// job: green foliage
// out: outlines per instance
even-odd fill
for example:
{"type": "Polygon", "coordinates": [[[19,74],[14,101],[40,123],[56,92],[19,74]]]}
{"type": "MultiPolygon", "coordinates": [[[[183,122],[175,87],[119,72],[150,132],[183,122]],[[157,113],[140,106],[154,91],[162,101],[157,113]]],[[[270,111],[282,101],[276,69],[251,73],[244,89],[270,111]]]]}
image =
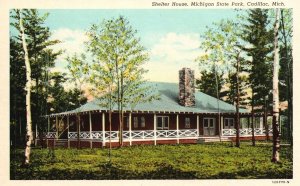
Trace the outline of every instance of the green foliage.
{"type": "Polygon", "coordinates": [[[48,106],[50,111],[48,112],[53,113],[57,113],[64,112],[68,110],[72,110],[76,108],[85,103],[86,103],[87,99],[86,98],[81,96],[83,92],[76,88],[69,90],[65,90],[64,85],[67,81],[66,74],[64,73],[55,72],[50,74],[49,78],[53,85],[49,87],[49,98],[48,106]]]}
{"type": "Polygon", "coordinates": [[[69,81],[75,83],[75,87],[80,90],[82,89],[82,86],[87,80],[86,74],[87,76],[89,66],[88,65],[85,61],[86,61],[86,56],[82,54],[79,58],[75,53],[72,57],[68,56],[66,60],[68,61],[67,70],[68,68],[71,78],[70,76],[69,81]]]}
{"type": "MultiPolygon", "coordinates": [[[[236,102],[236,98],[235,94],[236,94],[237,81],[236,77],[236,73],[230,73],[229,72],[228,77],[226,80],[227,85],[230,87],[228,90],[223,91],[223,94],[228,96],[227,97],[226,102],[233,104],[236,102]]],[[[245,106],[250,104],[248,104],[249,100],[249,93],[248,96],[246,91],[249,86],[249,80],[247,76],[245,75],[240,75],[239,78],[240,82],[239,80],[240,99],[240,105],[241,105],[245,106]]]]}
{"type": "Polygon", "coordinates": [[[264,103],[265,96],[270,95],[270,91],[272,88],[272,64],[273,36],[273,31],[269,28],[270,24],[269,18],[268,16],[269,10],[265,9],[260,9],[252,9],[248,11],[247,20],[243,27],[243,38],[248,46],[243,48],[251,58],[248,62],[252,69],[248,71],[252,90],[254,95],[252,99],[254,105],[260,105],[264,103]]]}
{"type": "Polygon", "coordinates": [[[285,127],[287,128],[288,137],[292,145],[293,141],[293,87],[293,50],[292,46],[293,30],[293,22],[292,9],[281,9],[280,27],[279,32],[279,38],[280,52],[279,56],[280,58],[279,81],[280,81],[279,86],[279,99],[282,101],[288,100],[288,109],[286,113],[288,120],[285,127]]]}
{"type": "MultiPolygon", "coordinates": [[[[63,51],[54,52],[50,47],[60,42],[59,40],[50,40],[51,32],[45,23],[49,13],[42,14],[35,9],[24,9],[21,11],[26,37],[26,41],[28,45],[28,51],[30,60],[30,64],[32,72],[31,77],[33,81],[32,85],[31,102],[33,130],[38,130],[40,132],[45,131],[47,126],[47,120],[42,116],[56,112],[64,111],[78,106],[78,103],[73,101],[75,100],[81,92],[75,89],[75,90],[66,91],[63,87],[63,84],[66,80],[62,77],[66,75],[57,72],[53,73],[50,72],[55,65],[55,60],[63,51]],[[39,127],[36,129],[35,126],[39,127]]],[[[24,89],[26,81],[24,59],[21,37],[15,31],[20,31],[18,20],[19,16],[14,9],[10,14],[10,23],[11,27],[10,44],[10,104],[12,105],[10,108],[10,116],[11,124],[15,125],[11,137],[20,140],[24,139],[23,135],[26,130],[25,125],[26,121],[25,102],[25,89],[24,89]]]]}
{"type": "Polygon", "coordinates": [[[50,33],[49,28],[44,25],[45,21],[49,15],[47,14],[42,15],[35,9],[26,9],[22,10],[12,10],[10,13],[11,20],[10,21],[11,28],[10,43],[10,72],[11,82],[10,87],[11,103],[14,107],[11,107],[10,118],[12,123],[17,123],[19,126],[15,129],[18,129],[17,135],[17,139],[24,139],[25,125],[26,118],[25,105],[25,73],[24,57],[23,52],[21,36],[12,31],[20,32],[18,20],[20,15],[16,12],[19,11],[21,12],[25,32],[31,70],[32,87],[31,98],[32,121],[35,128],[36,124],[39,128],[34,130],[44,131],[46,121],[41,116],[46,115],[49,111],[47,105],[48,90],[49,86],[48,79],[49,68],[54,67],[54,61],[61,51],[55,52],[51,49],[49,47],[58,43],[58,40],[50,40],[51,33],[50,33]]]}
{"type": "Polygon", "coordinates": [[[102,104],[110,110],[115,105],[117,105],[119,110],[128,105],[133,107],[140,102],[146,102],[155,98],[151,93],[151,87],[147,86],[143,78],[143,74],[147,72],[142,66],[148,61],[148,55],[144,47],[140,43],[140,39],[136,37],[137,31],[132,28],[129,23],[124,17],[120,16],[117,19],[105,20],[99,25],[94,24],[87,33],[89,39],[86,44],[88,49],[92,54],[93,58],[93,62],[89,70],[89,81],[93,86],[93,90],[94,96],[102,100],[102,104]]]}
{"type": "Polygon", "coordinates": [[[252,179],[256,178],[273,179],[291,179],[293,176],[293,153],[290,146],[281,146],[281,162],[274,165],[266,154],[270,154],[272,150],[271,144],[258,144],[255,148],[246,142],[241,144],[241,148],[234,148],[228,143],[218,143],[195,145],[181,145],[135,146],[123,148],[113,149],[111,159],[109,162],[107,149],[56,149],[54,159],[50,156],[47,149],[33,149],[32,154],[32,165],[28,168],[20,168],[19,164],[22,154],[22,150],[11,151],[11,179],[62,179],[60,180],[69,179],[140,179],[252,179]]]}
{"type": "MultiPolygon", "coordinates": [[[[241,95],[245,95],[245,93],[247,86],[247,78],[240,75],[247,67],[244,57],[245,55],[242,49],[243,40],[241,39],[241,35],[242,31],[240,22],[236,21],[229,20],[222,20],[211,27],[207,28],[207,31],[202,35],[203,41],[200,48],[206,52],[199,57],[195,60],[199,63],[201,74],[201,80],[198,81],[200,87],[202,91],[211,93],[209,95],[217,95],[217,89],[214,87],[218,86],[220,94],[220,98],[232,104],[236,101],[236,96],[237,78],[235,77],[237,72],[237,63],[239,63],[239,78],[240,80],[239,87],[241,91],[241,95]]],[[[242,98],[246,100],[246,97],[242,98]]]]}
{"type": "MultiPolygon", "coordinates": [[[[144,47],[140,43],[140,39],[136,35],[137,31],[131,27],[128,20],[121,16],[119,17],[115,19],[105,20],[99,25],[94,24],[87,33],[89,39],[86,43],[89,52],[91,52],[93,59],[92,63],[88,71],[89,83],[93,86],[91,91],[95,98],[99,100],[98,104],[107,108],[110,112],[113,110],[117,110],[119,114],[120,143],[122,143],[123,114],[124,114],[123,108],[128,107],[134,108],[139,103],[148,102],[159,97],[153,93],[152,87],[146,84],[146,80],[142,76],[148,71],[143,68],[143,66],[148,60],[148,55],[144,47]],[[117,109],[113,107],[117,105],[117,109]]],[[[111,126],[111,114],[109,120],[111,126]]]]}
{"type": "Polygon", "coordinates": [[[214,97],[217,97],[217,92],[221,93],[220,94],[220,98],[222,98],[224,96],[221,91],[221,89],[224,84],[223,74],[219,75],[214,72],[209,72],[206,70],[205,70],[201,72],[201,79],[196,79],[196,85],[199,90],[204,93],[214,97]],[[217,79],[218,85],[216,85],[216,77],[217,79]],[[218,87],[218,91],[217,89],[218,87]]]}

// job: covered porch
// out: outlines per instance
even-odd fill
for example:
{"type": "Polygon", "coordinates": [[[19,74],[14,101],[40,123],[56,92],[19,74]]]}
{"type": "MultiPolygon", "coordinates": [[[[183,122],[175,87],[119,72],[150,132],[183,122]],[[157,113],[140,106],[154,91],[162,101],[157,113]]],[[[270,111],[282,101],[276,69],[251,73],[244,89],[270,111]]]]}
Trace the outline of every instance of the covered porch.
{"type": "MultiPolygon", "coordinates": [[[[235,113],[229,113],[220,115],[215,113],[188,113],[144,112],[125,112],[124,116],[123,129],[122,134],[124,145],[147,144],[168,144],[191,143],[197,143],[198,139],[217,137],[224,139],[235,138],[236,132],[234,125],[235,121],[235,113]]],[[[108,114],[107,111],[91,111],[74,115],[57,115],[48,117],[48,131],[46,136],[47,140],[63,140],[67,142],[66,147],[75,146],[79,141],[86,147],[104,147],[111,143],[117,144],[120,136],[119,123],[119,118],[118,113],[112,113],[112,125],[110,130],[108,114]]],[[[250,116],[246,114],[241,114],[240,138],[252,136],[252,129],[250,126],[250,116]]],[[[256,116],[254,122],[255,126],[254,133],[255,136],[266,136],[266,131],[262,123],[262,116],[256,116]]],[[[272,130],[268,129],[269,136],[272,136],[272,130]]]]}

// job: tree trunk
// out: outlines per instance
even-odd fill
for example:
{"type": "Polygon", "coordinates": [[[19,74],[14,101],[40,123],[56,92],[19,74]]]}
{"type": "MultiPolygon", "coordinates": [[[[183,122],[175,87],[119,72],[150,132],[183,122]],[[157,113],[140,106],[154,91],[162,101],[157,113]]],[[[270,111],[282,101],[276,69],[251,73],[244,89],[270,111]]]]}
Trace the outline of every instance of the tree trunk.
{"type": "Polygon", "coordinates": [[[119,136],[119,146],[122,147],[123,145],[123,120],[124,114],[122,109],[121,107],[121,111],[119,113],[119,121],[120,125],[119,136]]]}
{"type": "Polygon", "coordinates": [[[31,145],[33,139],[32,132],[32,127],[31,108],[31,70],[28,52],[26,40],[25,35],[25,29],[24,29],[21,10],[18,11],[19,17],[19,24],[21,32],[22,41],[24,53],[25,62],[26,72],[26,114],[27,122],[26,131],[27,129],[26,138],[25,157],[25,159],[24,164],[27,165],[30,163],[30,159],[31,145]]]}
{"type": "Polygon", "coordinates": [[[273,129],[273,149],[272,162],[276,162],[275,163],[280,161],[279,154],[280,143],[279,134],[279,89],[278,85],[279,57],[278,39],[279,19],[279,10],[277,7],[276,12],[276,17],[274,27],[274,55],[273,74],[273,121],[272,125],[273,129]]]}
{"type": "Polygon", "coordinates": [[[252,104],[251,108],[252,106],[251,115],[251,121],[252,135],[252,146],[253,146],[257,145],[255,143],[255,139],[254,124],[254,102],[253,98],[254,100],[253,95],[253,88],[252,90],[252,104]]]}
{"type": "Polygon", "coordinates": [[[216,70],[216,66],[214,69],[215,74],[216,86],[217,99],[218,115],[218,121],[219,133],[219,137],[221,143],[222,140],[222,133],[221,128],[220,109],[219,103],[220,99],[219,93],[218,78],[217,72],[216,70]]]}
{"type": "Polygon", "coordinates": [[[289,57],[288,52],[288,45],[286,32],[283,13],[285,12],[283,11],[285,10],[281,9],[281,21],[283,36],[284,41],[284,45],[286,61],[288,69],[287,78],[287,86],[288,104],[288,111],[287,109],[288,114],[287,131],[288,135],[288,139],[290,142],[292,146],[293,144],[293,139],[292,135],[293,131],[292,129],[293,121],[293,111],[292,100],[293,88],[291,79],[292,75],[292,70],[291,66],[292,58],[289,57]]]}
{"type": "Polygon", "coordinates": [[[77,131],[77,149],[81,148],[80,147],[80,115],[78,115],[77,118],[78,118],[77,131]]]}
{"type": "Polygon", "coordinates": [[[269,141],[269,128],[267,118],[267,101],[266,100],[268,99],[265,98],[264,112],[263,123],[265,128],[266,134],[266,140],[269,141]]]}
{"type": "Polygon", "coordinates": [[[112,111],[110,108],[109,113],[109,161],[111,157],[111,151],[112,147],[111,142],[111,138],[112,124],[112,111]]]}
{"type": "Polygon", "coordinates": [[[124,68],[123,63],[122,63],[120,75],[120,83],[119,87],[120,93],[120,102],[119,115],[120,129],[120,133],[119,144],[121,148],[123,145],[123,125],[124,113],[123,108],[124,98],[123,100],[124,96],[124,86],[123,88],[124,80],[124,76],[123,78],[124,72],[124,68]]]}
{"type": "Polygon", "coordinates": [[[239,107],[240,94],[239,89],[239,52],[237,56],[236,74],[236,147],[240,147],[240,124],[239,107]]]}

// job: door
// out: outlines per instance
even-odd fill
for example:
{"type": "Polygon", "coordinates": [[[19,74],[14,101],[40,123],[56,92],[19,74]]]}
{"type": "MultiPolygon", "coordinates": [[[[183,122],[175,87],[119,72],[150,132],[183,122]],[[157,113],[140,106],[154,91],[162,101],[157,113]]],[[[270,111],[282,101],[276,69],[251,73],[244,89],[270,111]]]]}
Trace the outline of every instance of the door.
{"type": "Polygon", "coordinates": [[[215,118],[204,118],[203,121],[203,132],[204,136],[214,136],[215,134],[215,118]]]}

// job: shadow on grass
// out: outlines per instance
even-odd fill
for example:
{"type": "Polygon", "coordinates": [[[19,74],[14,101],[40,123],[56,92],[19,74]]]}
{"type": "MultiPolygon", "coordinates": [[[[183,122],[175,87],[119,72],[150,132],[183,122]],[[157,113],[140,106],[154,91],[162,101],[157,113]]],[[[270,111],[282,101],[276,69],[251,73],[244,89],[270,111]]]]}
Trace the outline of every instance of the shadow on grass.
{"type": "Polygon", "coordinates": [[[240,170],[242,171],[234,172],[222,172],[216,175],[214,175],[207,179],[292,179],[293,177],[293,176],[292,172],[286,173],[287,174],[283,174],[280,172],[269,171],[263,172],[256,172],[252,170],[240,170]]]}
{"type": "Polygon", "coordinates": [[[175,169],[169,165],[163,165],[158,169],[153,171],[147,172],[137,172],[121,169],[111,164],[103,164],[99,166],[99,170],[95,171],[95,170],[91,171],[87,170],[56,169],[52,169],[45,171],[40,170],[38,171],[31,168],[24,169],[20,172],[11,172],[11,179],[20,180],[120,180],[124,179],[128,180],[133,179],[197,179],[196,172],[186,172],[175,169]]]}
{"type": "Polygon", "coordinates": [[[198,172],[194,171],[190,171],[188,172],[173,168],[171,165],[165,164],[161,164],[158,169],[153,171],[147,172],[138,172],[121,169],[112,164],[108,163],[99,165],[99,169],[97,170],[55,169],[51,169],[46,171],[36,170],[31,169],[33,168],[24,169],[16,175],[15,175],[10,179],[22,180],[26,179],[31,180],[121,180],[144,179],[185,179],[292,179],[292,172],[290,172],[283,174],[280,171],[276,172],[272,171],[260,172],[256,172],[252,170],[243,170],[236,172],[222,172],[216,175],[211,175],[207,177],[198,172]]]}

